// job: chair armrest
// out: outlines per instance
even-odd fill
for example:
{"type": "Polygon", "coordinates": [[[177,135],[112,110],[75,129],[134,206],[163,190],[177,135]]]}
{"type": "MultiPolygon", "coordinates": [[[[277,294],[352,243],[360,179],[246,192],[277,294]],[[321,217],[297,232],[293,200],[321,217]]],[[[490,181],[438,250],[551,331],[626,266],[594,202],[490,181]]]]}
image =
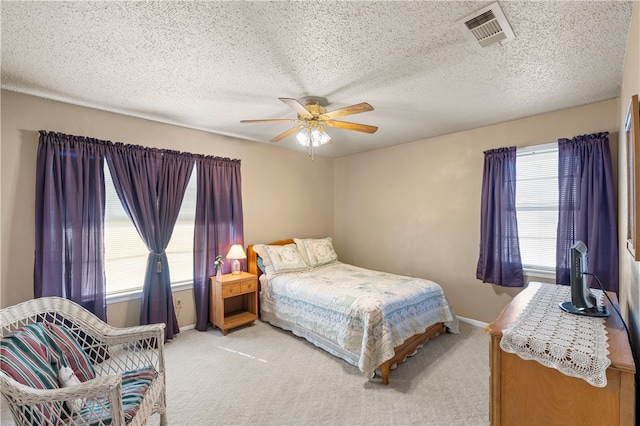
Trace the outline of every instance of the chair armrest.
{"type": "Polygon", "coordinates": [[[101,327],[99,338],[105,343],[112,344],[127,343],[145,339],[158,338],[164,343],[164,334],[165,324],[159,323],[123,328],[116,328],[105,323],[106,327],[101,327]]]}
{"type": "Polygon", "coordinates": [[[108,413],[112,426],[119,426],[125,424],[122,402],[122,379],[120,375],[104,376],[86,381],[80,384],[57,389],[36,389],[23,385],[4,375],[0,375],[2,387],[2,392],[14,411],[14,415],[20,416],[20,423],[30,423],[34,421],[39,424],[46,419],[46,424],[65,424],[70,421],[75,425],[87,425],[95,423],[91,415],[87,417],[80,417],[77,413],[86,412],[83,407],[89,407],[89,413],[96,412],[108,413]],[[81,404],[72,411],[73,420],[69,418],[67,409],[64,408],[65,403],[81,404]]]}
{"type": "Polygon", "coordinates": [[[94,361],[94,367],[98,375],[106,375],[128,371],[143,367],[152,366],[160,373],[164,373],[164,334],[165,324],[160,323],[124,328],[119,328],[106,325],[99,336],[95,336],[96,341],[91,343],[90,356],[94,361]]]}
{"type": "Polygon", "coordinates": [[[3,394],[18,401],[25,401],[25,404],[39,404],[53,402],[64,402],[72,399],[87,398],[92,398],[102,395],[115,394],[119,399],[121,392],[122,377],[118,374],[98,377],[84,382],[80,384],[62,388],[54,389],[37,389],[22,384],[3,374],[0,374],[0,380],[3,394]]]}

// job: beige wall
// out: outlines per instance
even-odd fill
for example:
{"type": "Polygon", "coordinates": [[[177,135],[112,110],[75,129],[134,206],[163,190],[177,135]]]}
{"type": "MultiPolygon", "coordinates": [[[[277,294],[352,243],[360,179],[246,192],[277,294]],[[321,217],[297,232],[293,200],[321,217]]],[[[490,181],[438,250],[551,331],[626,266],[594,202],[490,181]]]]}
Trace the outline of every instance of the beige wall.
{"type": "MultiPolygon", "coordinates": [[[[1,109],[1,221],[0,306],[8,306],[33,297],[34,211],[34,196],[36,153],[39,130],[59,131],[64,133],[153,147],[176,149],[189,152],[241,159],[245,244],[249,244],[296,236],[320,236],[331,235],[333,228],[333,169],[331,160],[318,157],[312,162],[305,153],[277,148],[272,145],[250,142],[188,129],[9,92],[2,90],[1,109]]],[[[136,303],[110,305],[108,313],[109,322],[116,326],[136,324],[139,309],[136,303]]],[[[179,317],[180,326],[193,324],[195,316],[192,291],[179,293],[183,299],[183,307],[179,317]]]]}
{"type": "Polygon", "coordinates": [[[520,289],[507,289],[478,281],[475,277],[479,243],[480,201],[484,150],[508,146],[525,146],[552,142],[560,138],[605,131],[613,132],[610,138],[614,163],[617,157],[618,101],[613,100],[416,142],[341,158],[335,160],[334,215],[336,249],[345,261],[366,267],[431,279],[441,284],[458,315],[484,322],[491,322],[520,289]]]}
{"type": "MultiPolygon", "coordinates": [[[[7,306],[33,297],[32,282],[35,165],[38,130],[42,129],[129,143],[242,159],[243,195],[246,244],[269,241],[291,236],[312,236],[333,235],[337,252],[342,260],[362,266],[432,279],[442,284],[459,315],[485,322],[492,320],[519,289],[501,289],[475,280],[475,263],[477,259],[480,189],[484,150],[513,144],[520,146],[550,142],[558,138],[600,131],[617,131],[617,101],[611,101],[501,124],[333,160],[317,157],[313,163],[305,154],[182,128],[8,92],[2,92],[2,265],[1,306],[7,306]]],[[[116,326],[135,325],[139,312],[137,302],[110,304],[108,312],[109,322],[116,326]]],[[[195,316],[192,291],[183,291],[175,295],[183,300],[183,307],[178,317],[180,326],[193,324],[195,316]]],[[[616,136],[611,147],[617,159],[616,136]]]]}
{"type": "Polygon", "coordinates": [[[626,136],[624,132],[624,124],[632,95],[640,93],[640,1],[635,3],[627,48],[619,106],[618,123],[620,131],[619,170],[619,230],[620,252],[620,305],[629,326],[633,344],[636,368],[640,365],[640,262],[635,262],[626,247],[628,211],[627,206],[627,186],[626,181],[627,167],[626,136]]]}

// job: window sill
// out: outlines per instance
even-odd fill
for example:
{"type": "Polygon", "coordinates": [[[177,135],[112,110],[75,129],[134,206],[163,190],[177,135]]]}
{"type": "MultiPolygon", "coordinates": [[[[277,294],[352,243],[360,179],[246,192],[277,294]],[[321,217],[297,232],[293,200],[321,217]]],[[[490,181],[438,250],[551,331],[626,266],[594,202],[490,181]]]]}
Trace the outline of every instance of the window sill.
{"type": "Polygon", "coordinates": [[[523,272],[525,277],[532,278],[540,278],[555,281],[556,277],[555,270],[549,270],[529,268],[523,268],[523,272]]]}
{"type": "MultiPolygon", "coordinates": [[[[111,294],[107,294],[106,299],[107,304],[113,304],[133,300],[140,299],[142,294],[142,289],[137,289],[128,291],[115,293],[111,294]]],[[[180,283],[172,284],[171,288],[173,293],[174,292],[191,289],[193,288],[193,282],[182,282],[180,283]]]]}

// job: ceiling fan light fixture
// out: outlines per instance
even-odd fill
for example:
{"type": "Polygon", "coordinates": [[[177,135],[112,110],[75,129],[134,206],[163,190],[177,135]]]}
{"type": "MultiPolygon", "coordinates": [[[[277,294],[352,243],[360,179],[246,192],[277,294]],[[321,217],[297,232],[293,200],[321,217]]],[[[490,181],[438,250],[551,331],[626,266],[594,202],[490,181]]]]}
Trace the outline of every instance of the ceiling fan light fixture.
{"type": "Polygon", "coordinates": [[[330,142],[331,138],[324,130],[321,126],[312,126],[303,128],[296,136],[297,141],[302,145],[306,147],[310,146],[317,147],[326,144],[330,142]]]}
{"type": "Polygon", "coordinates": [[[340,129],[356,131],[372,134],[376,132],[379,127],[368,125],[336,120],[336,118],[372,111],[373,107],[365,102],[333,110],[328,112],[319,99],[310,98],[306,99],[305,105],[293,98],[278,98],[297,113],[297,119],[272,119],[250,120],[241,120],[242,123],[289,122],[295,122],[299,124],[272,138],[269,142],[277,142],[294,134],[299,144],[307,148],[313,161],[313,149],[332,142],[330,135],[325,131],[322,125],[340,129]]]}

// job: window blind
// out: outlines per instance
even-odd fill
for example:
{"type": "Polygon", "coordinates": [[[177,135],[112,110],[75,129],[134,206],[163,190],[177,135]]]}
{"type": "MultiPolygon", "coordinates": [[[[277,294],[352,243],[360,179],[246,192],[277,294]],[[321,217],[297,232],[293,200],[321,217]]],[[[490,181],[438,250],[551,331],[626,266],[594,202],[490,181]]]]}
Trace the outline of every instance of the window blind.
{"type": "Polygon", "coordinates": [[[558,215],[558,150],[557,143],[518,149],[516,164],[516,205],[520,246],[523,268],[545,270],[555,270],[556,258],[556,246],[558,215]]]}
{"type": "MultiPolygon", "coordinates": [[[[108,167],[105,162],[105,217],[104,228],[106,290],[109,295],[126,292],[141,290],[143,285],[147,259],[149,251],[123,208],[115,190],[108,167]]],[[[166,251],[172,283],[189,282],[193,281],[193,244],[195,217],[196,191],[195,168],[191,175],[171,239],[166,251]]]]}

